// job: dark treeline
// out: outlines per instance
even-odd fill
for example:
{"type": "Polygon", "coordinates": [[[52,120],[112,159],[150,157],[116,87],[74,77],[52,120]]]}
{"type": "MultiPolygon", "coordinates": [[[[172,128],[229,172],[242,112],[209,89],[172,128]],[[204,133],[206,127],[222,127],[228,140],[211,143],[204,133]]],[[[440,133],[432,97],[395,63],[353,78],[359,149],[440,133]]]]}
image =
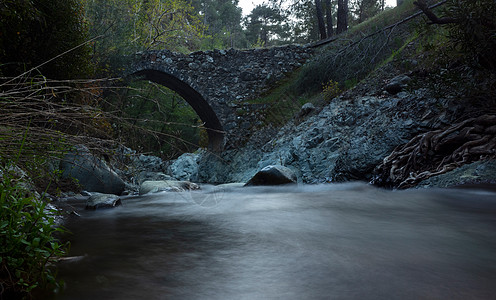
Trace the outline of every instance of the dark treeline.
{"type": "Polygon", "coordinates": [[[26,1],[4,0],[0,5],[0,75],[8,76],[17,74],[39,64],[92,38],[98,39],[45,67],[41,72],[48,77],[70,78],[92,75],[87,63],[89,57],[98,71],[104,71],[118,63],[123,55],[149,49],[166,49],[182,52],[213,49],[267,47],[282,44],[311,42],[345,31],[349,25],[360,23],[384,9],[384,0],[268,0],[257,6],[244,17],[238,0],[44,0],[26,1]],[[59,68],[68,65],[69,60],[74,68],[59,68]]]}

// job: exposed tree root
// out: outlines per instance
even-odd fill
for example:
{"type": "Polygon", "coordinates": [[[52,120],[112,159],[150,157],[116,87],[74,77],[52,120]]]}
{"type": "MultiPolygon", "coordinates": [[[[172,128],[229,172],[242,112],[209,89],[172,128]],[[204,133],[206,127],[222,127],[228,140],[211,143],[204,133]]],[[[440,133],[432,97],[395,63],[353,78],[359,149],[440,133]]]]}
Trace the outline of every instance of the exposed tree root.
{"type": "Polygon", "coordinates": [[[447,128],[417,135],[406,144],[398,147],[376,168],[376,175],[372,183],[383,186],[402,188],[408,188],[427,178],[448,172],[462,165],[476,161],[492,158],[496,158],[496,115],[487,114],[476,118],[471,118],[447,128]]]}

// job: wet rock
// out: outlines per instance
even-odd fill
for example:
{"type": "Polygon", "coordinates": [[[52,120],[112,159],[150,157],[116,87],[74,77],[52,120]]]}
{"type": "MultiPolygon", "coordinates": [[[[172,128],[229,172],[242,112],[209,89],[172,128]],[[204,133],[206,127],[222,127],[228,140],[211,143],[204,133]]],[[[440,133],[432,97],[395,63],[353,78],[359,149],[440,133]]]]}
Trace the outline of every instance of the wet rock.
{"type": "Polygon", "coordinates": [[[137,176],[136,180],[139,185],[146,181],[156,181],[173,180],[177,180],[171,176],[168,175],[161,172],[153,172],[143,171],[137,176]]]}
{"type": "Polygon", "coordinates": [[[226,183],[224,184],[220,184],[215,186],[215,188],[225,190],[229,190],[239,188],[245,186],[245,183],[226,183]]]}
{"type": "Polygon", "coordinates": [[[75,178],[85,191],[120,195],[125,189],[125,183],[114,170],[111,169],[104,161],[90,153],[90,151],[84,146],[79,145],[75,147],[75,150],[67,154],[61,161],[59,167],[62,172],[62,178],[75,178]]]}
{"type": "Polygon", "coordinates": [[[88,198],[85,209],[89,210],[93,210],[105,208],[113,208],[122,204],[121,199],[117,196],[112,194],[94,193],[88,198]]]}
{"type": "Polygon", "coordinates": [[[200,189],[199,185],[188,181],[182,181],[164,180],[162,181],[146,181],[142,183],[139,190],[139,194],[142,195],[150,193],[164,192],[180,192],[200,189]]]}
{"type": "Polygon", "coordinates": [[[290,169],[286,167],[279,165],[270,165],[265,167],[258,172],[247,182],[245,186],[268,185],[277,185],[295,183],[297,182],[297,178],[295,173],[290,169]]]}
{"type": "Polygon", "coordinates": [[[169,167],[169,173],[175,178],[179,180],[190,181],[196,181],[198,177],[198,170],[197,155],[190,153],[185,153],[175,160],[169,167]]]}

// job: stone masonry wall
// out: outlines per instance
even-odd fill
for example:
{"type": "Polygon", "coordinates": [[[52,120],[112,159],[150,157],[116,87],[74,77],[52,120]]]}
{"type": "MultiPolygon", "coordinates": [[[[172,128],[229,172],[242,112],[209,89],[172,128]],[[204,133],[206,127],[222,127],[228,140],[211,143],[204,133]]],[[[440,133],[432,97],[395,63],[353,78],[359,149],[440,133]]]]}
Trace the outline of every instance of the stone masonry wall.
{"type": "MultiPolygon", "coordinates": [[[[255,107],[248,102],[259,96],[288,74],[304,64],[313,54],[313,49],[306,46],[290,45],[280,47],[243,50],[230,49],[225,50],[200,51],[186,55],[165,50],[141,52],[136,55],[133,65],[127,70],[127,74],[144,74],[151,70],[169,76],[169,81],[178,81],[178,83],[168,85],[171,89],[180,91],[181,89],[190,88],[202,97],[187,96],[193,93],[184,93],[183,97],[190,103],[203,121],[216,117],[220,123],[221,128],[225,133],[222,148],[228,148],[240,144],[249,133],[255,121],[254,114],[246,114],[241,117],[235,114],[237,110],[252,111],[255,107]],[[202,100],[208,104],[216,115],[212,116],[207,107],[198,105],[202,100]]],[[[153,81],[157,80],[157,75],[148,77],[153,81]]]]}

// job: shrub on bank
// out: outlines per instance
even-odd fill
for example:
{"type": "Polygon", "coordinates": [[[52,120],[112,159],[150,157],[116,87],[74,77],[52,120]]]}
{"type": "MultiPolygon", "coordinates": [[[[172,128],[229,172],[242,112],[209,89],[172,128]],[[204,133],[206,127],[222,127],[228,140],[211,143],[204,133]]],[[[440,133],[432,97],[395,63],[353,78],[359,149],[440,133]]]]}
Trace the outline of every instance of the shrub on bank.
{"type": "Polygon", "coordinates": [[[13,166],[7,166],[3,171],[0,181],[0,292],[0,298],[6,299],[27,297],[37,288],[57,288],[60,284],[55,280],[55,275],[49,265],[54,259],[65,254],[68,245],[57,240],[54,234],[65,231],[62,227],[56,225],[55,220],[57,214],[55,210],[48,208],[46,202],[36,198],[11,175],[13,166]]]}
{"type": "Polygon", "coordinates": [[[0,298],[5,299],[28,297],[36,288],[55,288],[59,286],[54,273],[49,267],[50,262],[66,253],[67,246],[56,239],[55,234],[65,230],[55,224],[57,212],[48,208],[46,202],[35,198],[23,187],[21,183],[16,181],[9,170],[13,168],[12,167],[4,169],[0,183],[0,294],[0,298]]]}

